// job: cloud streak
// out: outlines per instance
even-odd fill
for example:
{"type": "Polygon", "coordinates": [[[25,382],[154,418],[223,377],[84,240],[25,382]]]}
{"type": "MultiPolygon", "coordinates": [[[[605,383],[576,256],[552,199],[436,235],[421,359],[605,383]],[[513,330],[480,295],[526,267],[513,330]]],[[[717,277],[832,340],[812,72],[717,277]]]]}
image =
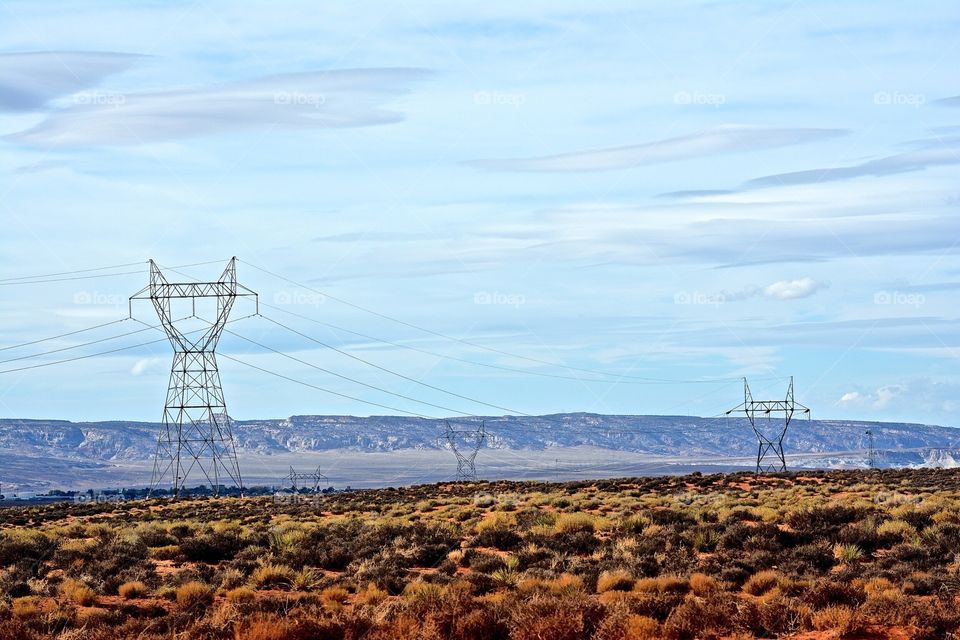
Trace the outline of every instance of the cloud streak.
{"type": "Polygon", "coordinates": [[[960,164],[960,142],[956,139],[931,142],[926,148],[897,154],[865,162],[848,167],[832,167],[769,175],[750,180],[743,185],[744,189],[813,184],[853,179],[863,177],[878,177],[923,170],[930,167],[960,164]]]}
{"type": "Polygon", "coordinates": [[[0,111],[13,112],[27,112],[43,109],[53,99],[95,86],[106,77],[124,71],[142,56],[132,54],[109,52],[44,51],[23,53],[0,54],[0,111]]]}
{"type": "Polygon", "coordinates": [[[247,81],[189,90],[92,96],[69,108],[54,112],[33,128],[7,136],[8,140],[22,144],[46,146],[123,145],[156,142],[254,129],[269,126],[292,129],[363,127],[397,122],[403,119],[403,114],[382,107],[387,101],[409,91],[409,85],[427,75],[425,70],[405,68],[354,69],[267,76],[247,81]]]}
{"type": "Polygon", "coordinates": [[[648,143],[574,152],[548,156],[524,158],[475,160],[467,164],[478,168],[496,171],[525,172],[580,172],[613,170],[678,161],[702,157],[754,151],[831,139],[846,134],[848,130],[815,128],[775,128],[733,125],[726,125],[688,135],[658,140],[648,143]]]}

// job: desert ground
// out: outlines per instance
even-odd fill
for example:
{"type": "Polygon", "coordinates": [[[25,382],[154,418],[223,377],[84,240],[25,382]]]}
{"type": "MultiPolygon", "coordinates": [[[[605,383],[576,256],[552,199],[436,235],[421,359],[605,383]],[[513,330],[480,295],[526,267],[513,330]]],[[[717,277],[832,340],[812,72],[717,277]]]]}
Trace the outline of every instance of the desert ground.
{"type": "Polygon", "coordinates": [[[960,472],[941,470],[802,472],[759,476],[743,473],[560,482],[512,481],[444,483],[323,495],[173,500],[7,508],[0,511],[0,639],[81,638],[182,638],[252,640],[311,639],[393,639],[634,640],[648,638],[946,638],[960,630],[960,472]]]}

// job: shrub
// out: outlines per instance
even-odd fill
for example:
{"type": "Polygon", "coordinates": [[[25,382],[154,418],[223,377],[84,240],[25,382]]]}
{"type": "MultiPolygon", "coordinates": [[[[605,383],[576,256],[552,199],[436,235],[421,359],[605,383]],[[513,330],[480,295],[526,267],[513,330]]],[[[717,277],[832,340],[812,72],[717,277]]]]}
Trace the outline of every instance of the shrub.
{"type": "Polygon", "coordinates": [[[197,581],[192,581],[183,584],[176,589],[176,601],[179,607],[185,610],[190,610],[198,608],[210,606],[213,602],[214,598],[214,591],[207,585],[197,581]]]}
{"type": "Polygon", "coordinates": [[[622,635],[623,640],[656,640],[662,637],[660,630],[660,625],[658,621],[650,617],[638,615],[629,615],[624,623],[622,635]]]}
{"type": "Polygon", "coordinates": [[[348,601],[350,593],[345,588],[338,586],[332,586],[321,590],[320,597],[322,603],[329,608],[335,608],[344,604],[348,601]]]}
{"type": "Polygon", "coordinates": [[[863,552],[861,548],[856,545],[850,544],[838,544],[834,546],[833,554],[836,560],[842,564],[852,564],[860,560],[863,556],[863,552]]]}
{"type": "Polygon", "coordinates": [[[36,596],[26,596],[17,598],[12,601],[12,612],[14,616],[23,619],[30,619],[38,617],[43,611],[40,599],[36,596]]]}
{"type": "Polygon", "coordinates": [[[292,569],[284,565],[269,563],[264,563],[251,574],[251,581],[257,588],[288,588],[293,582],[296,576],[296,572],[292,569]]]}
{"type": "Polygon", "coordinates": [[[773,570],[765,570],[757,573],[750,577],[743,586],[743,591],[754,596],[760,596],[765,594],[776,586],[780,578],[778,573],[773,570]]]}
{"type": "Polygon", "coordinates": [[[902,520],[889,520],[878,527],[877,533],[884,541],[891,542],[908,542],[917,540],[917,530],[910,524],[902,520]]]}
{"type": "Polygon", "coordinates": [[[238,587],[227,591],[226,596],[227,601],[236,604],[248,604],[256,600],[256,594],[252,589],[245,587],[238,587]]]}
{"type": "Polygon", "coordinates": [[[587,514],[579,513],[565,513],[558,516],[554,525],[554,532],[558,534],[570,534],[574,533],[587,532],[592,534],[595,530],[595,521],[593,517],[587,514]]]}
{"type": "Polygon", "coordinates": [[[661,594],[676,593],[683,593],[687,591],[688,583],[680,578],[668,575],[655,578],[643,578],[635,582],[633,590],[639,593],[657,593],[661,594]]]}
{"type": "Polygon", "coordinates": [[[143,597],[149,593],[149,588],[143,582],[137,581],[123,583],[118,589],[118,593],[122,599],[129,600],[143,597]]]}
{"type": "Polygon", "coordinates": [[[630,574],[624,570],[612,570],[601,573],[598,579],[596,589],[598,593],[602,593],[610,591],[630,591],[634,585],[634,581],[630,574]]]}
{"type": "Polygon", "coordinates": [[[712,577],[702,573],[693,573],[689,579],[689,586],[691,591],[696,595],[702,597],[706,596],[719,590],[719,585],[716,580],[712,577]]]}
{"type": "Polygon", "coordinates": [[[61,595],[74,604],[81,606],[91,606],[97,602],[97,595],[95,591],[85,584],[76,580],[68,578],[60,586],[61,595]]]}
{"type": "Polygon", "coordinates": [[[865,631],[865,626],[855,610],[848,606],[831,606],[813,614],[812,623],[815,629],[822,631],[835,631],[840,638],[865,631]]]}
{"type": "Polygon", "coordinates": [[[366,588],[357,593],[357,601],[369,605],[376,605],[387,599],[390,595],[384,590],[379,588],[375,583],[372,582],[368,584],[366,588]]]}

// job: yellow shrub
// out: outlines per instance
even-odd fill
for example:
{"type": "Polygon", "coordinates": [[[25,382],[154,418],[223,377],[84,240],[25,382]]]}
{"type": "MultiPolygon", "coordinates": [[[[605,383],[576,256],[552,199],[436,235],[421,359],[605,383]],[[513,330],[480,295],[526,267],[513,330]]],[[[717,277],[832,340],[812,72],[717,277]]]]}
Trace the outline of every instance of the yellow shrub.
{"type": "Polygon", "coordinates": [[[841,637],[862,631],[865,626],[857,612],[849,606],[831,606],[813,614],[812,623],[815,629],[822,631],[835,631],[841,637]]]}
{"type": "Polygon", "coordinates": [[[583,531],[594,532],[595,528],[595,522],[593,517],[587,514],[579,513],[565,513],[559,515],[554,525],[554,533],[574,533],[583,531]]]}
{"type": "Polygon", "coordinates": [[[705,596],[718,590],[719,586],[716,580],[712,577],[702,573],[693,573],[689,579],[689,586],[692,592],[698,596],[705,596]]]}
{"type": "Polygon", "coordinates": [[[245,587],[238,587],[227,591],[226,596],[227,601],[236,604],[244,604],[253,602],[256,598],[256,594],[252,589],[245,587]]]}
{"type": "Polygon", "coordinates": [[[95,591],[88,586],[76,580],[67,578],[60,586],[60,592],[63,597],[74,604],[81,606],[91,606],[97,602],[97,595],[95,591]]]}
{"type": "Polygon", "coordinates": [[[650,617],[638,615],[630,615],[625,623],[622,636],[623,640],[656,640],[662,637],[660,630],[660,625],[658,621],[650,617]]]}
{"type": "Polygon", "coordinates": [[[597,592],[602,593],[610,591],[630,591],[633,587],[634,581],[631,575],[625,570],[615,570],[611,571],[605,571],[601,573],[597,581],[597,592]]]}
{"type": "Polygon", "coordinates": [[[43,611],[41,600],[36,596],[24,596],[26,597],[15,598],[12,602],[12,611],[14,616],[24,619],[31,619],[39,616],[43,611]]]}
{"type": "Polygon", "coordinates": [[[776,571],[770,570],[765,570],[757,573],[750,577],[743,586],[743,591],[754,596],[760,596],[766,593],[775,587],[779,580],[779,576],[776,571]]]}
{"type": "Polygon", "coordinates": [[[137,581],[123,583],[118,589],[118,593],[120,597],[126,600],[140,598],[149,593],[149,588],[143,582],[137,581]]]}
{"type": "Polygon", "coordinates": [[[259,588],[282,587],[289,587],[294,581],[296,574],[291,568],[284,565],[269,563],[266,563],[256,568],[251,575],[251,580],[254,585],[259,588]]]}
{"type": "Polygon", "coordinates": [[[207,585],[200,582],[192,581],[184,584],[176,589],[176,601],[179,606],[184,609],[190,609],[209,606],[213,602],[214,596],[213,590],[207,585]]]}

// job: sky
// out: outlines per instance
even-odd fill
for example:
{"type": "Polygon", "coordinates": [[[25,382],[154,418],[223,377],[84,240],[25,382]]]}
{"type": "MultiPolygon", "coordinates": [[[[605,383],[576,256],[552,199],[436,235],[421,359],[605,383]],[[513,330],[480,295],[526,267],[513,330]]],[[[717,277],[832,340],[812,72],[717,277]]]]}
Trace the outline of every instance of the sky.
{"type": "Polygon", "coordinates": [[[794,375],[797,396],[818,418],[887,420],[960,426],[960,336],[956,303],[960,285],[960,6],[952,2],[484,2],[317,3],[313,2],[42,2],[0,0],[0,415],[7,418],[160,420],[172,351],[154,328],[157,318],[149,304],[136,303],[129,321],[127,298],[147,284],[147,259],[167,268],[167,280],[215,280],[233,255],[240,283],[259,293],[261,318],[249,298],[237,301],[218,361],[230,414],[237,420],[307,414],[482,414],[566,412],[718,415],[742,401],[745,376],[756,398],[781,398],[794,375]],[[25,346],[18,345],[115,321],[112,325],[25,346]]]}

